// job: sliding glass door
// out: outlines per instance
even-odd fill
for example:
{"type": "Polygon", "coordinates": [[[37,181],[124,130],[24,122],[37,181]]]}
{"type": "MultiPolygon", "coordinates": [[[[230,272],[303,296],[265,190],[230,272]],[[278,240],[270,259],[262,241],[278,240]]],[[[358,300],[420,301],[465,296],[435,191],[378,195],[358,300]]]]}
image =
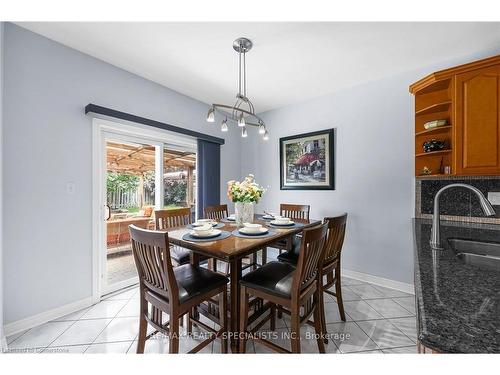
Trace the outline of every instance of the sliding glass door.
{"type": "Polygon", "coordinates": [[[116,132],[102,131],[101,162],[101,200],[104,204],[99,231],[101,235],[99,258],[99,296],[136,284],[138,280],[131,247],[128,226],[133,225],[146,229],[154,229],[154,211],[160,209],[173,209],[183,207],[190,207],[195,218],[196,202],[196,171],[197,151],[195,142],[187,140],[176,141],[174,137],[159,133],[156,137],[151,135],[146,138],[116,132]]]}
{"type": "Polygon", "coordinates": [[[133,225],[146,229],[154,229],[154,214],[156,189],[155,185],[156,173],[156,148],[162,146],[143,142],[136,142],[122,137],[118,139],[110,135],[106,140],[106,192],[106,220],[105,224],[106,240],[106,247],[103,256],[103,279],[104,283],[103,294],[111,292],[131,285],[137,282],[137,274],[131,247],[128,226],[133,225]]]}

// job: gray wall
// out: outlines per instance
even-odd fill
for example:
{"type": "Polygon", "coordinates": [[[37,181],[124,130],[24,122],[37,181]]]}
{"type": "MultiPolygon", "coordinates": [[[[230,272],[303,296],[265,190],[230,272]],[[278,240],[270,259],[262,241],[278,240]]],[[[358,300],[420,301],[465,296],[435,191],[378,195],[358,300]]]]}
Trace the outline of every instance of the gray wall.
{"type": "Polygon", "coordinates": [[[260,209],[277,210],[280,202],[311,204],[311,217],[320,218],[342,211],[348,212],[348,230],[343,253],[343,268],[407,283],[413,283],[413,272],[411,219],[414,215],[414,177],[413,98],[408,91],[409,84],[436,70],[495,54],[500,51],[489,51],[482,54],[444,62],[438,65],[358,86],[312,100],[263,113],[262,116],[270,131],[269,142],[255,142],[253,133],[242,141],[242,174],[255,172],[257,182],[269,187],[260,204],[260,209]],[[280,191],[279,180],[279,137],[336,127],[336,191],[280,191]]]}
{"type": "MultiPolygon", "coordinates": [[[[91,160],[91,118],[83,114],[84,106],[90,102],[221,137],[218,126],[207,124],[205,120],[208,105],[185,96],[9,23],[5,28],[5,83],[4,176],[4,220],[5,324],[91,296],[91,160]],[[66,182],[76,183],[76,194],[68,195],[65,191],[66,182]]],[[[237,132],[229,132],[226,143],[221,149],[221,186],[225,186],[225,181],[240,176],[240,138],[237,132]]],[[[221,191],[221,200],[226,201],[225,192],[221,191]]]]}

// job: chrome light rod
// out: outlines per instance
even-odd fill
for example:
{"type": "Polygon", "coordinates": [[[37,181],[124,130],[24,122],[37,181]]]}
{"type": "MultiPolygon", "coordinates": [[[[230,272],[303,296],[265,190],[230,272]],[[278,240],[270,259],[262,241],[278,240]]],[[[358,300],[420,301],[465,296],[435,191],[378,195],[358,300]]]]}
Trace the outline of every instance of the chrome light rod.
{"type": "Polygon", "coordinates": [[[208,111],[206,120],[210,123],[215,122],[215,113],[218,112],[224,116],[221,125],[221,132],[228,132],[228,119],[236,122],[238,127],[242,128],[241,133],[241,137],[247,137],[246,125],[258,127],[258,133],[263,136],[263,140],[269,140],[269,135],[265,123],[259,116],[255,114],[255,109],[253,104],[247,95],[246,74],[246,53],[252,48],[253,44],[251,40],[242,37],[237,39],[233,42],[233,48],[238,54],[238,91],[235,102],[232,106],[223,104],[212,104],[208,111]],[[245,116],[251,120],[253,119],[258,122],[247,122],[245,116]],[[248,108],[243,110],[243,107],[248,108]]]}
{"type": "MultiPolygon", "coordinates": [[[[224,108],[240,112],[246,114],[255,118],[260,123],[252,123],[245,121],[245,124],[258,127],[262,124],[264,124],[264,121],[257,115],[249,111],[231,106],[222,104],[214,104],[211,106],[215,109],[224,108]]],[[[235,121],[239,120],[233,114],[229,113],[219,110],[219,111],[222,115],[227,116],[234,121],[235,121]]]]}

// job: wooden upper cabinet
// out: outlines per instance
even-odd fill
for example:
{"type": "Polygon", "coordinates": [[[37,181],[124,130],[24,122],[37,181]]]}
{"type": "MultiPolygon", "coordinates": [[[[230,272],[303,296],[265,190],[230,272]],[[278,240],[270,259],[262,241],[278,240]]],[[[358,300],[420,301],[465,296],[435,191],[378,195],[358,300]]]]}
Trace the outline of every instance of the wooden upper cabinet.
{"type": "Polygon", "coordinates": [[[420,176],[425,174],[439,175],[449,170],[452,175],[500,175],[500,56],[495,56],[486,59],[454,67],[428,75],[410,86],[410,92],[415,95],[415,175],[420,176]],[[422,148],[423,143],[434,139],[445,141],[445,149],[426,153],[422,148]],[[425,129],[425,123],[435,120],[446,120],[446,125],[438,128],[425,129]]]}
{"type": "Polygon", "coordinates": [[[493,67],[456,75],[455,94],[455,143],[456,147],[455,160],[455,174],[500,174],[500,67],[493,67]]]}

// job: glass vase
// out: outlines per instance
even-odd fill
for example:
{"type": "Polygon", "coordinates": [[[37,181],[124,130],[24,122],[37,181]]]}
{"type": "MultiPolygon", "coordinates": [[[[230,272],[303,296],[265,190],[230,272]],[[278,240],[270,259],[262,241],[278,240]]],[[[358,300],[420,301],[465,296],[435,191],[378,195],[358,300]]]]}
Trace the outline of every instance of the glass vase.
{"type": "Polygon", "coordinates": [[[243,223],[252,223],[254,218],[254,203],[239,202],[235,202],[235,219],[238,226],[243,226],[243,223]]]}

